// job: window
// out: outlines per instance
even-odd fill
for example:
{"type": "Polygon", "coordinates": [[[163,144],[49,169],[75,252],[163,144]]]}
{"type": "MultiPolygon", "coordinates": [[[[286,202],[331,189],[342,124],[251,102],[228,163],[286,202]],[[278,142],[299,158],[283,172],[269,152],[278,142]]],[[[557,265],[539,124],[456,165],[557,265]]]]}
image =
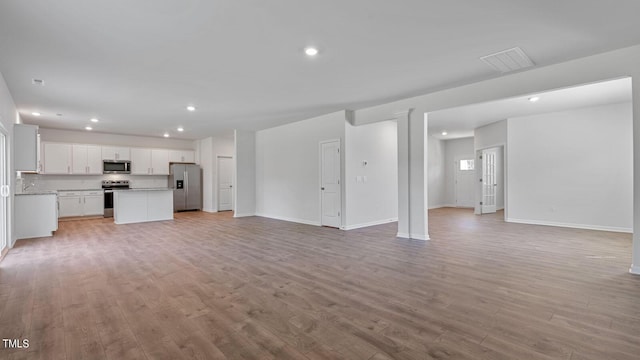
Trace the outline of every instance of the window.
{"type": "Polygon", "coordinates": [[[461,171],[473,171],[474,169],[474,161],[473,159],[470,159],[466,160],[460,160],[459,165],[461,171]]]}

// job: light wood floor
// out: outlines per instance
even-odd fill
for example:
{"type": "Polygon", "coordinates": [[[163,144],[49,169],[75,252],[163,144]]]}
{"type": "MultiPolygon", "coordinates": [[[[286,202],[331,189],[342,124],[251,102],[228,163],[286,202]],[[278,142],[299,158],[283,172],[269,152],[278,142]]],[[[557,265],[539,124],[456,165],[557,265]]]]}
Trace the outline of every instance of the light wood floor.
{"type": "Polygon", "coordinates": [[[231,214],[181,213],[174,221],[118,226],[105,219],[62,222],[55,237],[20,241],[0,264],[0,338],[30,339],[28,350],[0,350],[1,359],[393,359],[638,359],[640,355],[640,277],[629,275],[631,235],[503,223],[498,215],[474,216],[469,210],[443,209],[430,212],[431,242],[395,239],[396,223],[347,232],[260,218],[232,219],[231,214]]]}

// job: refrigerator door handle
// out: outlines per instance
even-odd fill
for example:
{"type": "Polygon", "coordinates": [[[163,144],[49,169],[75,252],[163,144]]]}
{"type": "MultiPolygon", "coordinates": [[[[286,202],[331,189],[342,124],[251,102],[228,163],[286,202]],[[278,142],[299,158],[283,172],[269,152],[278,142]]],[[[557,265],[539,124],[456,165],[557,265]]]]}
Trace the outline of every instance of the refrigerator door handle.
{"type": "Polygon", "coordinates": [[[184,187],[185,191],[184,192],[185,200],[185,204],[186,204],[188,197],[188,191],[189,185],[188,176],[188,172],[186,171],[185,170],[184,175],[185,184],[184,187]]]}

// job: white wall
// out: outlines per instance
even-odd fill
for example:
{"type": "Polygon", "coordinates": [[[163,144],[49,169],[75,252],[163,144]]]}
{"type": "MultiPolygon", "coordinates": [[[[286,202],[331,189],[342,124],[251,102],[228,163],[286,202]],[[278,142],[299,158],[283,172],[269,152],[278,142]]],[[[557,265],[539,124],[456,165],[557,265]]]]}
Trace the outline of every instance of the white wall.
{"type": "Polygon", "coordinates": [[[0,123],[6,135],[7,148],[8,152],[7,156],[8,162],[8,172],[7,177],[9,181],[10,193],[7,203],[8,216],[7,217],[7,235],[6,244],[0,244],[0,252],[4,251],[7,246],[12,247],[15,242],[13,235],[13,200],[15,192],[15,185],[16,183],[13,162],[13,124],[19,121],[19,116],[12,98],[3,76],[0,72],[0,123]]]}
{"type": "Polygon", "coordinates": [[[509,210],[508,221],[631,232],[632,227],[633,185],[632,104],[616,104],[547,114],[509,119],[508,132],[508,206],[509,210]]]}
{"type": "Polygon", "coordinates": [[[234,193],[235,206],[234,207],[234,217],[254,216],[256,212],[256,133],[252,131],[245,131],[235,130],[234,151],[233,157],[235,160],[234,193]]]}
{"type": "Polygon", "coordinates": [[[474,129],[474,146],[475,150],[478,150],[490,148],[506,144],[507,140],[507,120],[502,120],[474,129]]]}
{"type": "Polygon", "coordinates": [[[194,150],[196,147],[196,142],[192,140],[186,140],[166,138],[137,136],[80,131],[41,128],[39,130],[42,141],[63,142],[71,143],[88,144],[110,145],[132,147],[140,147],[157,148],[194,150]]]}
{"type": "Polygon", "coordinates": [[[198,163],[202,169],[202,181],[203,211],[210,212],[215,212],[216,210],[214,198],[213,177],[214,166],[213,165],[213,137],[202,139],[197,142],[198,156],[198,163]]]}
{"type": "MultiPolygon", "coordinates": [[[[257,215],[273,218],[315,225],[320,225],[320,162],[319,142],[325,140],[340,139],[344,149],[345,127],[347,114],[344,110],[322,116],[256,132],[256,205],[257,215]]],[[[344,181],[344,151],[342,151],[342,163],[343,167],[342,176],[344,181]]],[[[345,214],[343,201],[343,216],[345,214]]],[[[344,191],[342,198],[346,198],[344,191]]]]}
{"type": "Polygon", "coordinates": [[[446,165],[445,152],[445,146],[444,141],[431,137],[430,137],[427,144],[428,148],[427,152],[428,160],[428,171],[427,175],[428,179],[428,205],[429,209],[437,208],[445,206],[446,202],[445,191],[445,169],[446,165]]]}
{"type": "Polygon", "coordinates": [[[197,162],[203,170],[203,211],[214,212],[218,212],[217,188],[218,184],[217,167],[217,160],[218,156],[228,156],[233,157],[234,149],[234,139],[229,137],[221,137],[217,136],[203,139],[197,141],[197,162]]]}
{"type": "Polygon", "coordinates": [[[472,137],[448,140],[444,141],[445,147],[445,177],[444,206],[456,207],[455,179],[456,173],[456,166],[455,161],[459,158],[465,156],[471,159],[475,159],[474,142],[474,138],[472,137]]]}
{"type": "Polygon", "coordinates": [[[345,176],[346,210],[344,218],[344,225],[347,230],[361,227],[390,222],[397,221],[398,212],[397,121],[385,121],[361,126],[354,126],[345,121],[345,176]],[[367,165],[362,165],[365,160],[367,165]]]}

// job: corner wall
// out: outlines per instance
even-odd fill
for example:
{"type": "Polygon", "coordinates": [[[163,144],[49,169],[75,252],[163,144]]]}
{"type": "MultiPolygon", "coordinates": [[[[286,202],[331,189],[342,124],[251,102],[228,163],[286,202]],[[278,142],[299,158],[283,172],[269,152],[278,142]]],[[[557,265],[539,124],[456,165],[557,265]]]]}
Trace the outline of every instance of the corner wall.
{"type": "MultiPolygon", "coordinates": [[[[260,216],[320,226],[321,217],[320,210],[320,162],[319,142],[325,140],[340,139],[342,148],[345,149],[345,124],[348,116],[345,110],[322,116],[256,132],[256,214],[260,216]]],[[[342,177],[344,185],[345,169],[344,151],[342,151],[342,177]]],[[[345,197],[344,186],[342,186],[343,211],[342,212],[344,225],[344,212],[345,197]]]]}
{"type": "Polygon", "coordinates": [[[235,166],[235,175],[233,180],[234,212],[234,217],[243,217],[256,215],[256,140],[256,133],[252,131],[245,131],[235,130],[234,143],[234,151],[233,155],[235,166]]]}
{"type": "Polygon", "coordinates": [[[384,121],[377,123],[359,126],[354,126],[347,122],[345,124],[345,146],[346,172],[345,179],[346,207],[344,228],[347,230],[397,221],[398,213],[398,170],[397,121],[384,121]]]}
{"type": "Polygon", "coordinates": [[[508,221],[514,222],[627,232],[633,232],[633,167],[632,104],[626,103],[508,119],[508,140],[509,144],[508,165],[508,221]]]}
{"type": "Polygon", "coordinates": [[[218,208],[217,189],[218,185],[217,166],[217,160],[218,156],[228,156],[233,157],[234,149],[234,139],[227,137],[220,137],[216,136],[203,139],[197,141],[197,162],[201,167],[203,171],[203,211],[210,212],[217,212],[218,208]]]}
{"type": "Polygon", "coordinates": [[[428,208],[431,209],[444,207],[446,205],[445,190],[445,169],[446,165],[445,160],[445,146],[444,141],[433,137],[430,137],[427,144],[428,148],[427,152],[428,162],[428,170],[427,174],[428,188],[428,208]]]}

